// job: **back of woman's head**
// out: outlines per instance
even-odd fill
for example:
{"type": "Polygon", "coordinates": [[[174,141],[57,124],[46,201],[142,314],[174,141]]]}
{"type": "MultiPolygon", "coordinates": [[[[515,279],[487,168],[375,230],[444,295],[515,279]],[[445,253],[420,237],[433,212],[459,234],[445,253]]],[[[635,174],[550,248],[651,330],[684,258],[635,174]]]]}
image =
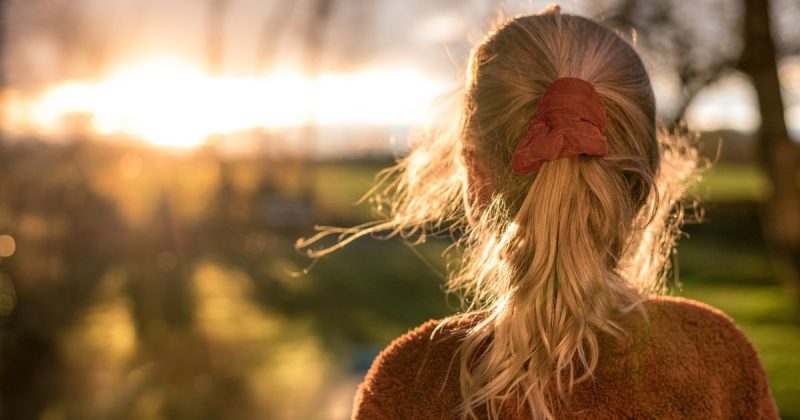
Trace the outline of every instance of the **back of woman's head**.
{"type": "Polygon", "coordinates": [[[550,9],[545,14],[519,17],[508,21],[490,35],[473,51],[470,61],[464,107],[463,147],[473,156],[479,156],[482,164],[493,176],[491,189],[513,205],[527,195],[532,178],[515,176],[509,169],[512,154],[527,130],[540,98],[548,87],[558,78],[573,77],[590,82],[603,100],[609,123],[604,132],[611,146],[608,159],[573,159],[551,163],[547,166],[569,163],[579,164],[574,170],[603,171],[593,177],[620,175],[640,207],[643,203],[657,169],[659,157],[656,137],[654,96],[646,70],[633,48],[610,30],[588,19],[558,13],[557,9],[550,9]]]}
{"type": "Polygon", "coordinates": [[[474,249],[471,258],[487,255],[480,264],[466,264],[457,281],[483,301],[501,301],[505,304],[488,307],[489,313],[466,339],[462,354],[462,386],[466,410],[487,403],[494,414],[506,400],[523,398],[538,416],[549,416],[546,389],[551,379],[562,370],[568,372],[565,383],[557,383],[559,391],[568,390],[573,380],[582,380],[595,366],[598,354],[596,330],[614,332],[613,311],[635,304],[639,292],[618,272],[619,264],[637,225],[637,217],[653,191],[660,158],[656,137],[654,97],[646,70],[633,48],[613,32],[586,18],[552,13],[514,18],[490,35],[473,53],[469,72],[462,143],[471,191],[467,198],[479,220],[474,227],[501,226],[494,241],[484,241],[474,249]],[[535,114],[539,100],[554,81],[567,76],[590,82],[602,100],[608,123],[603,133],[609,145],[606,157],[580,156],[547,161],[532,175],[520,176],[511,171],[509,162],[535,114]],[[484,290],[474,279],[495,285],[492,290],[484,290]]]}
{"type": "MultiPolygon", "coordinates": [[[[404,237],[423,241],[426,231],[457,227],[463,252],[449,279],[450,289],[461,291],[469,307],[456,318],[469,320],[460,349],[461,415],[472,418],[480,411],[499,419],[501,407],[526,406],[535,418],[552,418],[552,403],[594,372],[599,354],[598,335],[604,333],[619,335],[624,333],[614,321],[615,315],[634,309],[646,294],[662,292],[669,256],[683,215],[676,205],[696,168],[696,153],[685,138],[657,130],[654,96],[645,67],[631,45],[609,29],[582,17],[561,14],[559,8],[550,8],[541,14],[517,17],[504,22],[472,51],[458,113],[452,128],[417,146],[385,179],[389,186],[375,196],[387,212],[385,220],[365,227],[341,231],[346,236],[339,245],[312,254],[321,255],[365,234],[385,229],[404,237]],[[607,153],[597,156],[578,155],[544,161],[536,170],[520,174],[512,169],[512,158],[528,132],[541,98],[554,81],[567,77],[589,82],[601,100],[606,119],[601,133],[607,144],[607,153]]],[[[318,238],[299,244],[304,247],[318,238]]]]}

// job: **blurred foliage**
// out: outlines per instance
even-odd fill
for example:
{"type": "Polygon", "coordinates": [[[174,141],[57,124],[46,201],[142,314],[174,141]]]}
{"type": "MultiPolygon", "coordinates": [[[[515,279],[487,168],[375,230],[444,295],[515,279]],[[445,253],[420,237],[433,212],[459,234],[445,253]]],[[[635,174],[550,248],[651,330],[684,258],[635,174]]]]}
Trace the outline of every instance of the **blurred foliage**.
{"type": "MultiPolygon", "coordinates": [[[[369,217],[369,208],[352,204],[368,187],[382,162],[307,165],[254,158],[222,159],[206,149],[178,155],[130,145],[84,141],[60,145],[30,141],[0,144],[0,235],[11,243],[0,258],[0,376],[3,390],[0,411],[1,418],[91,419],[166,418],[342,418],[348,414],[354,384],[381,345],[414,324],[449,313],[437,277],[401,242],[358,243],[332,258],[319,261],[308,274],[301,274],[312,262],[292,249],[295,239],[310,232],[312,224],[356,224],[369,217]]],[[[434,260],[444,243],[433,243],[421,248],[434,260]]]]}
{"type": "Polygon", "coordinates": [[[682,288],[675,293],[704,302],[720,309],[733,318],[754,344],[765,367],[773,395],[777,402],[783,419],[800,419],[800,404],[796,397],[800,392],[800,358],[796,357],[800,349],[800,311],[791,295],[787,293],[772,273],[775,269],[763,246],[757,243],[731,243],[720,238],[702,236],[698,234],[680,245],[682,288]]]}
{"type": "MultiPolygon", "coordinates": [[[[0,417],[12,419],[176,419],[231,418],[320,419],[348,417],[354,388],[378,350],[412,326],[456,311],[457,300],[442,293],[440,256],[449,242],[435,239],[413,251],[400,241],[362,240],[314,264],[292,248],[296,238],[310,234],[313,224],[356,225],[370,217],[369,206],[352,204],[370,187],[375,173],[388,163],[379,161],[318,162],[276,161],[256,156],[230,158],[203,148],[177,155],[117,142],[78,141],[60,145],[30,141],[0,144],[0,235],[5,235],[0,251],[0,297],[0,417]]],[[[709,303],[730,313],[759,349],[784,418],[800,418],[797,353],[800,346],[798,311],[775,281],[775,268],[765,253],[754,203],[763,193],[763,183],[752,168],[720,165],[710,172],[697,194],[708,199],[706,223],[689,226],[678,253],[684,282],[680,293],[709,303]]]]}
{"type": "Polygon", "coordinates": [[[711,202],[754,201],[762,201],[766,196],[768,186],[766,178],[761,170],[754,165],[729,165],[713,166],[708,172],[703,175],[704,182],[698,185],[695,192],[702,201],[711,202]]]}

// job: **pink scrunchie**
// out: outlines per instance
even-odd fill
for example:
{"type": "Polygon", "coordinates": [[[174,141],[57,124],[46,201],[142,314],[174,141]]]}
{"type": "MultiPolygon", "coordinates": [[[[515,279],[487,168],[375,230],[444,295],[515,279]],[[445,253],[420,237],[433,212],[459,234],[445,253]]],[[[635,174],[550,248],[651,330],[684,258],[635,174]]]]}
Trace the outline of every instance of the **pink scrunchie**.
{"type": "Polygon", "coordinates": [[[608,141],[603,132],[607,123],[605,108],[601,98],[590,83],[579,78],[565,77],[556,80],[546,89],[536,109],[535,118],[530,122],[528,134],[515,149],[511,163],[513,172],[518,175],[527,175],[537,171],[545,161],[582,155],[597,156],[605,156],[608,152],[608,141]]]}

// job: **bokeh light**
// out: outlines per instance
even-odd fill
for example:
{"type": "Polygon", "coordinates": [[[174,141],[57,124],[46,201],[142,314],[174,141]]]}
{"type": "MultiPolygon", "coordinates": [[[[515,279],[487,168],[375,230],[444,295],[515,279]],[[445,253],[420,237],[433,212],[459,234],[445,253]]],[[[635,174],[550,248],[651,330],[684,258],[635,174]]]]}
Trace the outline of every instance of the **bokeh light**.
{"type": "Polygon", "coordinates": [[[9,257],[13,255],[16,251],[16,243],[13,237],[3,233],[0,237],[0,257],[9,257]]]}

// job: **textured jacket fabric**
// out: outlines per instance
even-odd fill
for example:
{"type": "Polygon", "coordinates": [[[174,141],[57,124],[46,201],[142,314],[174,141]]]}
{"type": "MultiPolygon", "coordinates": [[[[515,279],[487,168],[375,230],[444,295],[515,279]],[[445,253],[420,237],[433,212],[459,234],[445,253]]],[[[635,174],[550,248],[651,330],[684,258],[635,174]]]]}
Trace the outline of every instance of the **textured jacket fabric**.
{"type": "MultiPolygon", "coordinates": [[[[690,300],[673,297],[649,298],[644,304],[648,320],[634,311],[620,318],[621,325],[631,334],[621,340],[603,333],[600,337],[600,359],[592,379],[577,384],[566,398],[553,406],[556,418],[573,419],[778,419],[777,409],[769,389],[765,373],[753,346],[728,316],[710,306],[690,300]]],[[[357,391],[353,419],[458,419],[456,408],[460,402],[457,350],[460,334],[457,329],[447,327],[431,336],[439,322],[432,319],[393,341],[375,360],[357,391]]],[[[502,417],[510,419],[526,419],[527,415],[508,409],[502,417]]]]}

